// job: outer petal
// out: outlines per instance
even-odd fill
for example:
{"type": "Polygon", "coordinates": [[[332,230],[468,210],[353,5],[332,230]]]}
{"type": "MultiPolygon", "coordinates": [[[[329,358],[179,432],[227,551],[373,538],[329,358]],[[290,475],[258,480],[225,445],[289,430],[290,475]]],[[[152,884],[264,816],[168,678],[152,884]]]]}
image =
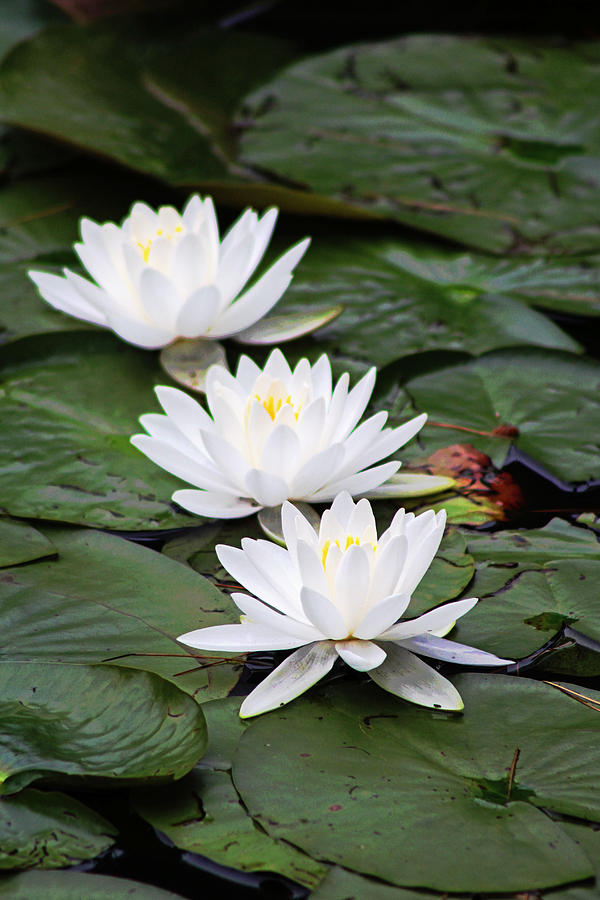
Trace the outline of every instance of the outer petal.
{"type": "Polygon", "coordinates": [[[335,643],[335,648],[340,657],[350,666],[358,671],[368,671],[381,665],[386,658],[386,651],[372,642],[363,640],[352,640],[339,641],[335,643]]]}
{"type": "Polygon", "coordinates": [[[369,671],[369,676],[382,688],[410,702],[432,708],[454,711],[460,711],[464,705],[459,694],[449,681],[406,649],[393,645],[386,646],[387,658],[380,666],[369,671]]]}
{"type": "Polygon", "coordinates": [[[245,476],[245,486],[249,496],[253,498],[262,506],[277,506],[284,502],[289,496],[289,488],[287,484],[283,479],[276,475],[256,469],[250,469],[245,476]]]}
{"type": "Polygon", "coordinates": [[[209,285],[197,289],[187,297],[180,309],[174,326],[178,335],[187,338],[197,338],[205,335],[216,318],[221,302],[221,296],[217,287],[209,285]]]}
{"type": "Polygon", "coordinates": [[[240,709],[240,717],[245,718],[260,714],[284,705],[306,691],[330,671],[337,657],[333,644],[327,640],[302,647],[281,663],[244,701],[240,709]]]}
{"type": "Polygon", "coordinates": [[[421,634],[441,628],[465,614],[477,604],[477,598],[466,598],[442,605],[414,619],[406,621],[392,627],[380,635],[379,639],[383,641],[403,641],[421,634]]]}
{"type": "Polygon", "coordinates": [[[61,311],[98,325],[106,325],[106,320],[105,312],[101,311],[84,299],[74,287],[66,278],[47,273],[30,270],[27,274],[36,285],[42,297],[52,306],[61,311]]]}
{"type": "Polygon", "coordinates": [[[400,463],[396,461],[392,461],[338,480],[328,483],[311,495],[310,499],[315,502],[325,501],[334,497],[341,491],[348,491],[351,495],[363,494],[384,481],[398,470],[400,463]]]}
{"type": "Polygon", "coordinates": [[[263,650],[290,649],[306,644],[304,639],[265,626],[252,623],[218,625],[196,630],[184,634],[178,637],[178,641],[197,649],[227,651],[245,653],[263,650]]]}
{"type": "Polygon", "coordinates": [[[402,642],[401,646],[415,653],[433,658],[464,665],[481,666],[498,666],[512,664],[514,660],[501,658],[473,647],[448,640],[426,633],[402,642]]]}
{"type": "Polygon", "coordinates": [[[410,603],[410,596],[394,594],[386,597],[370,608],[359,624],[354,630],[355,637],[365,640],[375,639],[392,626],[402,615],[410,603]]]}
{"type": "Polygon", "coordinates": [[[236,497],[216,491],[200,490],[177,490],[172,496],[172,500],[192,513],[208,518],[239,518],[251,515],[261,509],[261,506],[246,498],[236,497]]]}
{"type": "Polygon", "coordinates": [[[175,337],[174,332],[161,327],[148,324],[140,319],[134,319],[111,312],[108,316],[108,326],[120,337],[127,342],[146,349],[157,349],[165,346],[173,341],[175,337]]]}
{"type": "Polygon", "coordinates": [[[130,442],[146,456],[156,464],[177,477],[204,490],[219,489],[225,493],[235,496],[239,493],[235,487],[229,484],[219,471],[215,468],[211,461],[207,460],[205,464],[200,463],[197,459],[191,458],[173,446],[149,436],[142,434],[138,434],[130,437],[130,442]]]}
{"type": "Polygon", "coordinates": [[[299,643],[305,644],[313,641],[322,639],[322,635],[317,628],[294,619],[288,616],[275,611],[260,600],[245,594],[233,593],[231,596],[236,605],[250,621],[244,624],[259,624],[299,639],[299,643]]]}

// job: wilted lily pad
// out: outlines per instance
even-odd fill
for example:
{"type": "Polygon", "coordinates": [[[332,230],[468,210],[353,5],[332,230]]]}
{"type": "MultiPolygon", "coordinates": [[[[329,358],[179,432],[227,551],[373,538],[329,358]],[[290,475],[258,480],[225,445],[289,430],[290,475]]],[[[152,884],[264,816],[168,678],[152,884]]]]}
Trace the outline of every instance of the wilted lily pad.
{"type": "Polygon", "coordinates": [[[186,567],[150,550],[113,536],[83,529],[54,528],[49,532],[60,558],[0,571],[2,659],[96,664],[108,660],[117,665],[154,672],[191,694],[199,701],[225,696],[239,678],[240,667],[221,660],[222,654],[211,655],[207,660],[194,660],[176,640],[177,636],[193,628],[235,621],[239,615],[232,602],[208,581],[186,567]],[[213,664],[203,669],[202,662],[213,664]]]}
{"type": "Polygon", "coordinates": [[[560,478],[570,481],[580,481],[597,476],[600,444],[594,436],[600,434],[600,364],[592,359],[580,359],[570,354],[534,348],[495,351],[468,362],[461,361],[408,379],[377,402],[388,408],[395,389],[399,420],[403,420],[415,410],[428,412],[428,421],[419,434],[418,442],[402,450],[405,456],[422,456],[450,443],[466,440],[501,466],[511,442],[560,478]]]}
{"type": "Polygon", "coordinates": [[[598,51],[596,44],[558,45],[548,42],[419,35],[373,44],[355,45],[299,61],[247,98],[239,116],[246,126],[242,141],[242,161],[318,193],[484,250],[522,252],[578,251],[599,248],[600,238],[596,213],[600,190],[600,127],[594,99],[599,90],[598,51]]]}
{"type": "Polygon", "coordinates": [[[326,687],[252,723],[242,737],[234,763],[234,781],[251,815],[274,837],[290,841],[315,857],[403,886],[426,887],[443,891],[509,892],[538,889],[588,878],[595,871],[591,860],[559,824],[552,821],[542,809],[600,821],[600,758],[597,743],[589,738],[596,730],[598,714],[545,684],[497,675],[461,675],[454,680],[465,701],[465,713],[459,717],[422,710],[396,700],[373,686],[350,684],[326,687]],[[302,791],[289,791],[291,772],[302,791]]]}
{"type": "Polygon", "coordinates": [[[17,795],[2,798],[0,805],[0,869],[23,869],[33,867],[48,869],[74,865],[84,860],[92,859],[114,844],[116,830],[108,821],[78,801],[64,794],[54,791],[41,791],[27,788],[17,795]]]}
{"type": "Polygon", "coordinates": [[[169,498],[181,483],[150,462],[128,442],[137,427],[138,415],[158,408],[152,389],[154,384],[163,380],[153,354],[127,346],[108,333],[71,332],[26,339],[11,344],[4,352],[0,383],[3,399],[0,432],[0,452],[6,461],[0,481],[0,508],[12,515],[56,520],[120,530],[160,529],[197,524],[197,519],[174,507],[169,498]]]}
{"type": "Polygon", "coordinates": [[[0,724],[0,794],[13,794],[39,778],[62,781],[69,778],[82,785],[105,783],[114,787],[135,783],[169,781],[183,776],[203,754],[206,743],[206,725],[201,709],[191,698],[164,680],[147,672],[138,672],[115,667],[72,665],[64,663],[1,662],[0,681],[3,714],[0,724]]]}

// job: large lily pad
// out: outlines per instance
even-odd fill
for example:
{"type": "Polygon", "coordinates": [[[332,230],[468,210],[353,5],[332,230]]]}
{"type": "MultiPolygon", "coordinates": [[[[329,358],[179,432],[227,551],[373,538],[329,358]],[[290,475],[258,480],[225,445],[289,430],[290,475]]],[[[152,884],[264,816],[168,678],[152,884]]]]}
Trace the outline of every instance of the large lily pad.
{"type": "Polygon", "coordinates": [[[345,200],[347,204],[486,250],[523,253],[598,249],[600,234],[596,212],[600,191],[600,121],[594,100],[600,86],[597,44],[566,45],[548,42],[419,35],[375,44],[356,45],[297,62],[246,100],[240,116],[246,127],[242,144],[243,161],[319,194],[345,200]]]}
{"type": "Polygon", "coordinates": [[[138,415],[158,408],[152,386],[165,380],[153,354],[132,348],[106,333],[79,332],[40,336],[15,342],[5,351],[0,378],[3,399],[0,453],[6,461],[0,481],[0,508],[11,515],[49,519],[119,530],[159,529],[196,524],[198,519],[177,509],[169,499],[181,482],[151,463],[129,443],[129,437],[139,429],[138,415]]]}
{"type": "Polygon", "coordinates": [[[33,871],[9,876],[0,876],[0,897],[10,900],[31,900],[42,897],[47,900],[123,900],[182,900],[181,896],[148,884],[120,878],[72,871],[48,872],[33,871]]]}
{"type": "Polygon", "coordinates": [[[316,334],[317,350],[325,350],[332,356],[339,355],[381,367],[405,355],[427,350],[456,349],[478,354],[501,347],[532,344],[573,351],[581,348],[544,315],[528,307],[523,298],[531,302],[543,301],[544,290],[560,297],[584,290],[586,280],[590,303],[596,287],[596,301],[600,312],[600,273],[595,267],[580,273],[575,265],[562,271],[556,265],[549,272],[541,268],[540,261],[524,264],[453,251],[426,244],[410,244],[383,238],[369,240],[335,235],[329,230],[315,235],[312,246],[277,309],[293,312],[342,304],[344,313],[316,334]]]}
{"type": "Polygon", "coordinates": [[[259,83],[289,58],[287,47],[274,40],[227,32],[199,31],[192,36],[174,22],[171,28],[153,29],[138,20],[134,29],[130,22],[103,23],[85,28],[74,25],[55,26],[16,48],[4,61],[0,70],[0,118],[122,163],[131,168],[179,185],[231,180],[236,171],[230,164],[228,115],[248,87],[259,83]]]}
{"type": "Polygon", "coordinates": [[[465,715],[457,717],[408,706],[373,686],[351,684],[325,687],[253,722],[243,735],[234,763],[234,781],[249,812],[272,836],[289,841],[314,856],[402,886],[426,887],[442,891],[510,892],[543,888],[588,878],[595,867],[574,840],[541,809],[600,821],[599,750],[592,736],[597,730],[597,713],[544,684],[504,676],[461,675],[455,681],[465,701],[465,715]]]}
{"type": "Polygon", "coordinates": [[[0,794],[11,795],[39,778],[85,784],[106,783],[114,787],[136,783],[168,781],[182,777],[203,754],[206,743],[206,725],[201,709],[191,698],[164,680],[148,672],[138,672],[116,667],[2,661],[0,665],[0,695],[2,699],[2,715],[0,723],[0,794]]]}
{"type": "Polygon", "coordinates": [[[326,872],[326,868],[290,845],[272,838],[255,824],[242,804],[231,779],[231,762],[225,757],[233,752],[245,727],[239,720],[240,697],[207,703],[203,708],[207,716],[210,738],[207,755],[191,773],[175,785],[164,789],[139,790],[131,795],[134,809],[158,831],[165,834],[180,849],[205,856],[219,864],[250,872],[275,871],[313,889],[326,872]]]}
{"type": "Polygon", "coordinates": [[[216,654],[203,661],[215,664],[203,669],[201,660],[191,658],[176,640],[177,636],[194,628],[236,621],[239,613],[231,601],[206,580],[184,566],[154,552],[116,537],[84,529],[76,530],[53,528],[48,531],[59,554],[59,559],[1,570],[2,602],[0,609],[0,626],[3,659],[92,664],[108,660],[120,666],[155,672],[201,701],[226,695],[239,678],[240,666],[227,663],[216,654]]]}
{"type": "Polygon", "coordinates": [[[465,440],[491,457],[496,465],[502,465],[511,441],[561,479],[580,482],[599,475],[600,445],[594,435],[600,434],[600,363],[590,359],[579,359],[571,354],[534,348],[493,351],[471,361],[460,361],[406,380],[401,389],[394,388],[377,402],[388,409],[391,401],[403,421],[412,410],[427,411],[430,418],[414,443],[403,450],[404,457],[429,454],[437,448],[465,440]]]}
{"type": "Polygon", "coordinates": [[[25,789],[17,795],[3,798],[0,804],[0,869],[23,869],[33,867],[48,869],[74,865],[84,860],[92,859],[113,845],[116,834],[115,828],[101,816],[78,801],[60,792],[25,789]]]}

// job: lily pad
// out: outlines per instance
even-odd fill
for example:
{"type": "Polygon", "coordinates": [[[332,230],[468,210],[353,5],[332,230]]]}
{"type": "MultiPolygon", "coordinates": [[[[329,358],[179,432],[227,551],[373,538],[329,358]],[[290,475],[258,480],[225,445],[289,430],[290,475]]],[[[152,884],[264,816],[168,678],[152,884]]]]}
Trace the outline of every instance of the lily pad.
{"type": "Polygon", "coordinates": [[[511,892],[546,888],[591,877],[595,869],[586,854],[557,822],[553,822],[543,810],[600,821],[599,750],[591,735],[597,730],[597,714],[545,684],[498,675],[461,675],[454,680],[466,703],[464,716],[434,713],[402,703],[372,685],[330,685],[252,723],[242,737],[234,763],[234,782],[249,812],[272,837],[287,840],[313,856],[406,887],[425,887],[446,892],[511,892]],[[303,789],[290,792],[291,779],[303,789]]]}
{"type": "Polygon", "coordinates": [[[116,667],[2,661],[0,665],[0,695],[2,699],[2,718],[0,724],[0,794],[11,795],[39,778],[85,786],[105,784],[115,787],[138,783],[168,781],[182,777],[203,754],[206,744],[206,724],[200,707],[188,696],[164,680],[148,672],[138,672],[116,667]]]}
{"type": "Polygon", "coordinates": [[[50,872],[33,871],[9,876],[0,876],[0,897],[10,900],[31,900],[42,897],[47,900],[123,900],[182,900],[181,896],[145,883],[109,876],[68,871],[50,872]]]}
{"type": "MultiPolygon", "coordinates": [[[[318,232],[290,287],[278,305],[278,310],[289,314],[322,309],[338,304],[344,306],[344,313],[314,335],[318,349],[381,367],[409,354],[425,351],[454,349],[479,354],[499,348],[522,344],[537,345],[578,352],[580,346],[541,313],[529,307],[520,288],[532,291],[530,302],[537,302],[535,275],[541,283],[540,288],[567,293],[569,286],[561,284],[560,270],[554,284],[548,272],[544,283],[539,270],[539,261],[527,264],[501,261],[463,252],[452,251],[429,244],[401,242],[390,238],[360,239],[351,235],[337,235],[329,229],[323,233],[318,232]]],[[[595,274],[600,308],[600,267],[588,270],[588,292],[593,295],[592,282],[595,274]]]]}
{"type": "Polygon", "coordinates": [[[273,871],[290,878],[310,888],[314,888],[327,869],[285,842],[274,840],[255,824],[240,801],[229,770],[231,764],[223,758],[223,751],[228,745],[233,751],[245,726],[240,726],[239,711],[240,697],[205,704],[210,736],[209,756],[176,785],[163,789],[139,790],[132,794],[133,806],[137,813],[182,850],[203,855],[220,864],[248,872],[273,871]],[[214,748],[212,759],[210,746],[214,748]]]}
{"type": "MultiPolygon", "coordinates": [[[[597,586],[600,575],[600,559],[553,560],[536,571],[523,571],[514,575],[505,587],[491,596],[482,596],[476,607],[457,624],[454,634],[460,642],[474,645],[482,649],[516,659],[524,658],[542,646],[565,625],[596,642],[600,642],[600,612],[598,604],[597,586]]],[[[478,584],[476,579],[472,589],[477,597],[478,584]]]]}
{"type": "Polygon", "coordinates": [[[248,87],[259,83],[290,58],[287,46],[271,39],[222,31],[198,31],[192,36],[180,25],[159,29],[137,18],[134,30],[129,22],[114,21],[83,27],[68,24],[52,27],[11,51],[0,68],[0,119],[47,135],[166,181],[181,185],[233,180],[235,172],[239,180],[242,169],[230,166],[231,142],[228,114],[248,87]]]}
{"type": "Polygon", "coordinates": [[[232,602],[209,582],[188,568],[153,551],[113,536],[84,529],[53,528],[48,530],[60,558],[1,571],[0,632],[2,636],[2,660],[97,664],[106,661],[125,667],[153,672],[189,693],[199,702],[226,695],[238,679],[241,666],[227,663],[221,654],[213,654],[206,660],[191,658],[175,638],[193,628],[236,621],[239,614],[232,602]],[[204,669],[203,662],[213,663],[204,669]]]}
{"type": "Polygon", "coordinates": [[[180,339],[165,348],[159,354],[160,363],[165,372],[179,384],[196,391],[204,392],[206,375],[210,366],[216,364],[227,367],[226,355],[223,345],[217,341],[197,339],[192,340],[180,339]]]}
{"type": "Polygon", "coordinates": [[[388,409],[390,400],[395,404],[390,417],[404,419],[415,410],[428,412],[429,418],[414,444],[402,450],[405,457],[430,454],[437,449],[465,439],[501,467],[511,442],[548,469],[553,474],[567,481],[580,481],[597,476],[600,444],[593,436],[600,433],[600,364],[592,359],[580,359],[571,354],[534,348],[493,351],[471,361],[462,361],[410,378],[376,402],[388,409]]]}
{"type": "Polygon", "coordinates": [[[74,865],[84,860],[93,859],[114,844],[116,830],[108,821],[78,801],[60,792],[25,789],[17,795],[2,798],[0,805],[0,869],[23,869],[32,867],[51,869],[74,865]]]}
{"type": "Polygon", "coordinates": [[[245,126],[240,154],[244,162],[308,190],[477,248],[497,252],[574,252],[599,248],[600,234],[596,211],[600,193],[600,121],[594,100],[600,86],[598,45],[434,35],[419,35],[377,43],[350,46],[297,62],[246,99],[239,117],[245,126]]]}
{"type": "Polygon", "coordinates": [[[24,522],[13,519],[0,518],[0,568],[19,564],[54,555],[58,552],[50,540],[38,530],[24,522]]]}
{"type": "Polygon", "coordinates": [[[155,530],[197,524],[198,519],[176,508],[169,498],[181,483],[145,458],[128,441],[137,428],[139,414],[158,408],[152,389],[153,385],[164,380],[153,354],[127,346],[108,333],[72,332],[28,338],[11,344],[4,352],[0,383],[3,398],[0,453],[6,461],[0,481],[0,509],[11,515],[54,520],[121,530],[155,530]]]}
{"type": "Polygon", "coordinates": [[[337,866],[333,866],[311,896],[311,900],[360,900],[367,897],[371,900],[425,900],[429,897],[433,898],[437,895],[432,895],[422,892],[407,890],[364,877],[337,866]]]}

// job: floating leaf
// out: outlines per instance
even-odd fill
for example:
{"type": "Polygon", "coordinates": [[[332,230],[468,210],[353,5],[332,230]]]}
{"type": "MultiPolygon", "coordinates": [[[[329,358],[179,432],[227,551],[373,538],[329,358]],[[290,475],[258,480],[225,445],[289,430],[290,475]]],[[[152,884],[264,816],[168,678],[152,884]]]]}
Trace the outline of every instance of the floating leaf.
{"type": "MultiPolygon", "coordinates": [[[[281,510],[281,505],[274,507],[265,507],[260,510],[257,517],[259,523],[266,536],[285,547],[285,540],[282,529],[281,510]]],[[[320,517],[318,513],[310,504],[299,501],[294,503],[295,507],[307,520],[318,533],[320,525],[320,517]]]]}
{"type": "Polygon", "coordinates": [[[193,628],[235,621],[239,614],[231,601],[204,578],[166,557],[117,537],[84,529],[75,530],[55,528],[50,531],[59,559],[0,571],[3,600],[0,609],[0,632],[2,636],[2,659],[17,661],[29,660],[91,664],[109,660],[120,666],[154,672],[191,694],[200,702],[227,694],[239,677],[240,666],[219,662],[222,655],[214,653],[207,661],[214,665],[204,668],[176,642],[177,636],[193,628]]]}
{"type": "Polygon", "coordinates": [[[383,484],[369,492],[369,498],[386,499],[411,498],[436,495],[454,487],[455,482],[452,477],[414,473],[401,472],[392,476],[383,484]]]}
{"type": "Polygon", "coordinates": [[[476,578],[473,588],[474,595],[481,597],[480,603],[456,627],[456,639],[463,643],[472,644],[488,651],[518,659],[525,657],[541,647],[565,625],[600,643],[600,615],[598,611],[597,584],[600,577],[600,555],[596,553],[596,559],[577,559],[555,560],[546,564],[540,570],[507,571],[506,580],[511,579],[504,588],[489,597],[479,591],[481,585],[476,578]]]}
{"type": "MultiPolygon", "coordinates": [[[[450,250],[431,244],[401,241],[391,236],[367,233],[363,239],[355,228],[350,234],[334,232],[330,227],[315,230],[311,247],[277,308],[281,313],[302,315],[307,309],[316,314],[338,303],[345,312],[315,335],[318,350],[381,367],[407,355],[423,351],[456,349],[476,354],[520,344],[537,345],[577,352],[580,346],[541,313],[527,304],[542,302],[546,290],[558,295],[585,290],[578,281],[573,288],[557,262],[547,273],[542,262],[518,263],[450,250]],[[537,290],[536,279],[543,283],[537,290]]],[[[585,289],[591,297],[598,295],[600,311],[600,263],[591,263],[585,271],[589,283],[585,289]]]]}
{"type": "Polygon", "coordinates": [[[183,386],[199,392],[204,391],[207,371],[211,365],[216,364],[227,367],[226,357],[224,348],[220,342],[200,339],[180,339],[165,348],[159,354],[160,363],[166,373],[183,386]]]}
{"type": "Polygon", "coordinates": [[[598,47],[593,44],[558,45],[552,42],[418,35],[379,43],[355,45],[297,62],[246,99],[239,118],[243,121],[242,159],[246,163],[320,194],[475,247],[496,252],[572,252],[599,248],[600,234],[596,212],[600,194],[600,121],[594,100],[599,90],[598,47]]]}
{"type": "Polygon", "coordinates": [[[203,754],[206,743],[206,726],[201,709],[191,698],[154,674],[113,667],[2,661],[0,665],[0,695],[2,699],[2,718],[0,722],[0,794],[13,794],[37,779],[70,780],[83,785],[102,783],[115,787],[135,783],[168,781],[182,777],[203,754]]]}
{"type": "Polygon", "coordinates": [[[182,900],[181,896],[145,883],[102,875],[68,871],[49,872],[33,871],[15,875],[0,877],[0,897],[9,900],[31,900],[42,897],[47,900],[123,900],[182,900]]]}
{"type": "Polygon", "coordinates": [[[0,568],[24,563],[56,554],[56,549],[49,539],[39,531],[26,523],[14,519],[0,518],[0,568]]]}
{"type": "Polygon", "coordinates": [[[207,758],[175,786],[170,786],[166,789],[140,790],[132,794],[133,806],[137,813],[184,851],[201,854],[219,864],[250,872],[272,871],[288,877],[310,888],[314,887],[327,869],[288,844],[271,838],[255,825],[240,801],[229,771],[231,763],[222,757],[225,746],[234,751],[244,726],[240,726],[239,712],[240,698],[230,698],[205,705],[211,740],[207,758]],[[210,758],[211,746],[218,755],[210,758]]]}
{"type": "MultiPolygon", "coordinates": [[[[0,869],[23,869],[33,867],[48,869],[74,865],[84,860],[92,859],[113,845],[116,834],[114,827],[102,817],[78,801],[62,793],[25,789],[17,795],[2,798],[0,805],[0,869]]],[[[0,897],[2,892],[0,879],[0,897]]]]}
{"type": "MultiPolygon", "coordinates": [[[[568,353],[532,348],[495,351],[468,362],[461,361],[408,379],[399,390],[395,387],[382,402],[387,409],[391,398],[395,403],[399,418],[403,420],[415,410],[428,412],[430,418],[419,434],[418,443],[404,449],[405,457],[421,456],[457,440],[465,440],[490,457],[495,465],[502,465],[511,442],[560,478],[572,481],[581,481],[597,475],[600,445],[592,436],[600,432],[600,363],[590,359],[580,359],[568,353]]],[[[392,408],[391,419],[395,420],[396,414],[392,408]]]]}
{"type": "Polygon", "coordinates": [[[352,684],[324,687],[280,710],[252,722],[242,737],[234,762],[234,782],[249,812],[272,837],[287,840],[314,856],[401,886],[425,887],[446,892],[502,892],[529,891],[584,879],[593,874],[593,864],[558,822],[553,822],[542,809],[600,821],[599,749],[590,736],[598,728],[598,714],[545,684],[498,675],[461,675],[454,680],[465,701],[464,716],[441,714],[407,705],[374,687],[352,684]],[[291,772],[301,791],[289,791],[291,772]]]}
{"type": "Polygon", "coordinates": [[[0,482],[0,509],[12,515],[56,520],[120,530],[157,529],[197,524],[197,518],[175,508],[169,499],[181,482],[151,463],[129,443],[129,438],[138,428],[138,415],[159,408],[151,387],[162,379],[153,354],[124,345],[108,333],[79,332],[25,339],[12,344],[4,353],[0,381],[3,399],[0,451],[6,462],[0,482]]]}

